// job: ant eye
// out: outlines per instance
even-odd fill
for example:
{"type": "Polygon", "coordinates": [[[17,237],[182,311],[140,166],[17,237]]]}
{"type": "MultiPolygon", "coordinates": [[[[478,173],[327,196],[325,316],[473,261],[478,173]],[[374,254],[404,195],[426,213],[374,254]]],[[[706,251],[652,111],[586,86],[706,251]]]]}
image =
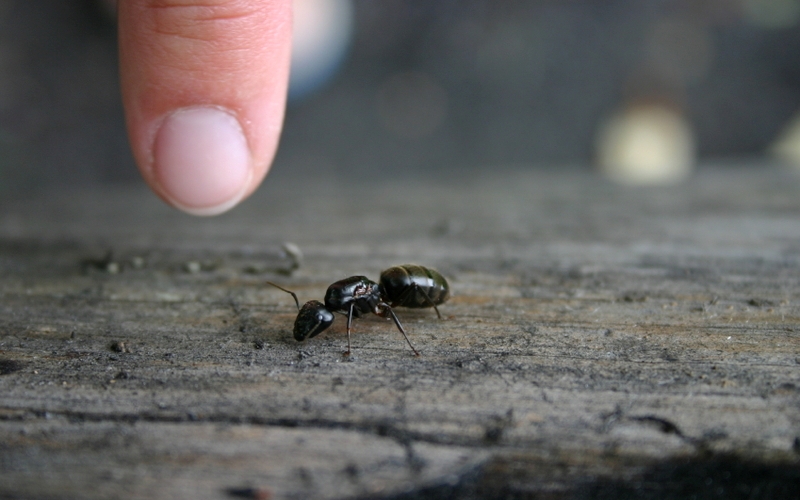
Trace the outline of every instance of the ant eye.
{"type": "Polygon", "coordinates": [[[334,319],[334,315],[325,308],[324,304],[316,300],[312,300],[303,305],[298,314],[294,326],[294,338],[298,341],[303,341],[308,338],[312,338],[328,328],[332,323],[334,319]]]}

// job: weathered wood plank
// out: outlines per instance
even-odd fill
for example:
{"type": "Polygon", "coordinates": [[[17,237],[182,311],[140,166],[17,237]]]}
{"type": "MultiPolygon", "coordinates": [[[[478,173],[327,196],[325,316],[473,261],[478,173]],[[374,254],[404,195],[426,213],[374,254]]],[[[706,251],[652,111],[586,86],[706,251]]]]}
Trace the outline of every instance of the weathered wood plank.
{"type": "Polygon", "coordinates": [[[3,202],[0,230],[0,496],[42,498],[177,497],[216,498],[269,491],[277,498],[329,498],[415,494],[477,496],[544,493],[565,497],[673,486],[746,488],[795,493],[800,438],[800,180],[778,170],[708,169],[686,186],[628,191],[582,173],[499,172],[492,177],[443,183],[405,181],[352,185],[331,180],[298,201],[296,194],[310,189],[277,176],[259,196],[231,214],[201,221],[172,212],[143,191],[86,192],[3,202]],[[381,269],[407,261],[438,267],[450,280],[454,292],[439,321],[431,311],[397,310],[422,356],[416,359],[391,323],[376,317],[357,320],[351,358],[344,358],[344,320],[319,337],[298,345],[290,334],[296,310],[290,296],[263,283],[275,280],[296,291],[302,300],[321,299],[328,284],[353,273],[377,277],[381,269]],[[298,270],[281,244],[295,241],[306,255],[298,270]]]}

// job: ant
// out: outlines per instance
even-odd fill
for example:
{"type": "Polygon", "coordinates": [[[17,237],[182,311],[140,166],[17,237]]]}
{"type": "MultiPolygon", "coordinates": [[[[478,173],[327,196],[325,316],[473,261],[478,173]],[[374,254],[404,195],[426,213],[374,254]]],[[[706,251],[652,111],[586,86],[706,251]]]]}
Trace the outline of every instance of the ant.
{"type": "Polygon", "coordinates": [[[345,355],[349,355],[351,350],[350,338],[352,319],[370,312],[385,318],[391,318],[416,356],[420,355],[411,343],[404,329],[393,310],[394,307],[420,308],[433,307],[438,317],[442,319],[437,306],[449,299],[449,285],[445,278],[436,270],[418,265],[405,264],[391,267],[382,272],[378,284],[363,276],[352,276],[336,282],[329,286],[325,295],[324,304],[316,300],[307,301],[301,308],[295,293],[271,282],[267,283],[293,296],[299,311],[294,326],[293,335],[298,342],[315,336],[330,327],[334,319],[334,312],[348,315],[347,326],[348,345],[345,355]]]}

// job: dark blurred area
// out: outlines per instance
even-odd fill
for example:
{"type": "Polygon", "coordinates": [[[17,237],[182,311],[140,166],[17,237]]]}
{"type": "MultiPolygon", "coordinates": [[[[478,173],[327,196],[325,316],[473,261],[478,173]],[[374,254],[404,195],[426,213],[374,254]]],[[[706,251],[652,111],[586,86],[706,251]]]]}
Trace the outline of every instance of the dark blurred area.
{"type": "MultiPolygon", "coordinates": [[[[353,2],[353,32],[343,62],[326,84],[289,103],[284,133],[274,170],[286,175],[326,174],[383,178],[405,175],[448,175],[510,165],[522,168],[554,168],[572,165],[588,168],[595,164],[603,127],[608,118],[642,103],[664,107],[686,126],[691,161],[764,155],[800,108],[800,0],[543,0],[524,2],[394,0],[377,2],[360,0],[353,2]]],[[[118,90],[116,35],[113,19],[98,3],[87,0],[0,0],[0,193],[17,193],[51,185],[133,182],[139,179],[128,148],[118,90]]]]}

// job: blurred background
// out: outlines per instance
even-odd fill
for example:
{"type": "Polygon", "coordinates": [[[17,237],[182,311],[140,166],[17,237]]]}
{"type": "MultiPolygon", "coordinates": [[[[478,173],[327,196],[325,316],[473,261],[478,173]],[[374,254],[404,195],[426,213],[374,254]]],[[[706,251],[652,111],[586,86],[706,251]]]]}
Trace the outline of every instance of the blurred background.
{"type": "MultiPolygon", "coordinates": [[[[540,0],[523,2],[398,0],[296,0],[295,39],[291,95],[282,141],[273,172],[280,175],[322,175],[385,178],[413,175],[440,178],[498,168],[593,168],[620,182],[635,184],[673,183],[684,179],[698,162],[777,158],[792,164],[800,161],[800,0],[540,0]]],[[[119,96],[113,0],[0,0],[0,195],[19,194],[54,185],[140,182],[127,145],[119,96]]]]}

